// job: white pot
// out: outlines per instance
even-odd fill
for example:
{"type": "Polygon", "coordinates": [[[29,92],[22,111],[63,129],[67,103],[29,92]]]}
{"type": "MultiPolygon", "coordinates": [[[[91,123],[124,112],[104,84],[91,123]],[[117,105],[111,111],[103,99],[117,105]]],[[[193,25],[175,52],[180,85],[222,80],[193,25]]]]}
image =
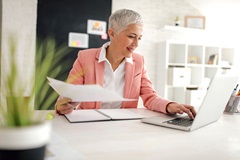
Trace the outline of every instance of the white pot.
{"type": "Polygon", "coordinates": [[[5,159],[3,160],[12,159],[21,159],[28,160],[28,155],[30,159],[38,160],[42,160],[44,159],[45,147],[48,143],[50,139],[51,131],[51,121],[46,121],[46,122],[30,126],[22,127],[4,128],[0,128],[0,159],[5,159]],[[35,156],[33,157],[35,158],[31,157],[30,156],[35,156]]]}
{"type": "Polygon", "coordinates": [[[175,21],[175,26],[179,26],[180,22],[179,21],[175,21]]]}

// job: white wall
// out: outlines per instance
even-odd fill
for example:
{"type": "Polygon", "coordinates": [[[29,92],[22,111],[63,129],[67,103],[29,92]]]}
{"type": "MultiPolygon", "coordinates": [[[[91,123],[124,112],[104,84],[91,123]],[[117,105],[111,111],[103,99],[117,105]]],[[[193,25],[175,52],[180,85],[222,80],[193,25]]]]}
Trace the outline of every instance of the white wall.
{"type": "MultiPolygon", "coordinates": [[[[36,36],[37,4],[37,0],[1,0],[2,6],[1,14],[2,16],[1,33],[1,52],[0,50],[1,56],[1,87],[3,84],[3,80],[5,75],[4,72],[9,69],[8,65],[9,45],[9,36],[12,34],[17,41],[17,53],[16,57],[18,62],[18,69],[21,73],[22,80],[27,84],[29,84],[30,76],[34,69],[35,47],[36,36]]],[[[28,92],[27,88],[25,92],[28,92]]],[[[1,92],[2,94],[2,89],[1,92]]]]}
{"type": "Polygon", "coordinates": [[[33,71],[34,67],[34,63],[33,59],[35,56],[35,52],[36,30],[37,8],[37,0],[2,0],[3,9],[2,10],[2,65],[1,70],[2,68],[3,70],[8,63],[3,59],[8,58],[7,55],[9,55],[9,47],[8,49],[9,36],[12,35],[16,38],[17,42],[17,53],[18,53],[17,57],[19,60],[19,68],[23,75],[23,77],[26,77],[29,73],[33,71]]]}
{"type": "MultiPolygon", "coordinates": [[[[240,13],[240,1],[238,0],[170,0],[151,0],[151,4],[149,0],[130,0],[132,1],[124,0],[113,0],[112,7],[113,11],[118,9],[125,8],[132,9],[138,12],[142,15],[145,22],[144,33],[142,41],[137,51],[139,53],[145,56],[146,62],[146,66],[149,72],[149,75],[155,86],[156,84],[156,74],[162,74],[160,73],[156,73],[156,63],[158,63],[156,58],[157,52],[157,43],[164,40],[169,39],[177,39],[195,41],[214,43],[218,44],[233,45],[240,46],[236,44],[239,42],[239,37],[240,32],[238,31],[240,22],[236,22],[240,13]],[[206,29],[202,32],[192,32],[188,33],[184,32],[171,30],[167,30],[163,28],[166,25],[174,25],[174,17],[178,15],[180,18],[180,26],[184,26],[184,16],[189,15],[201,15],[206,17],[206,29]]],[[[235,59],[236,60],[235,64],[240,64],[236,62],[238,61],[239,53],[235,59]]]]}
{"type": "MultiPolygon", "coordinates": [[[[156,73],[156,64],[158,63],[157,56],[157,43],[163,41],[167,39],[178,39],[182,40],[206,42],[214,44],[227,45],[232,45],[236,47],[236,52],[238,53],[235,58],[235,68],[240,68],[240,64],[238,61],[240,58],[240,48],[239,41],[240,33],[239,29],[240,21],[238,21],[240,13],[240,0],[150,0],[130,0],[132,1],[124,0],[112,0],[112,8],[113,12],[118,9],[125,8],[132,9],[140,13],[143,17],[145,24],[143,37],[137,52],[145,56],[146,64],[149,74],[149,76],[155,87],[156,85],[156,75],[162,73],[156,73]],[[180,26],[184,26],[184,15],[201,15],[206,17],[206,22],[205,26],[206,28],[202,33],[201,31],[197,32],[193,31],[190,32],[170,30],[163,29],[165,25],[174,25],[174,17],[179,15],[180,19],[180,26]]],[[[139,106],[142,105],[140,100],[139,106]]],[[[239,75],[239,72],[235,73],[239,75]]]]}
{"type": "Polygon", "coordinates": [[[219,40],[226,44],[231,44],[237,47],[236,49],[238,54],[236,55],[235,62],[236,68],[240,68],[240,62],[239,64],[240,54],[240,44],[239,46],[240,38],[240,30],[239,32],[240,24],[239,18],[240,12],[240,0],[200,0],[202,1],[196,0],[187,0],[192,6],[196,7],[200,10],[202,14],[206,16],[206,24],[207,28],[206,29],[210,32],[211,32],[214,37],[219,40]]]}
{"type": "MultiPolygon", "coordinates": [[[[160,73],[156,73],[156,64],[158,63],[156,58],[157,54],[157,43],[166,39],[187,39],[194,40],[203,38],[204,39],[206,35],[214,35],[207,38],[213,41],[218,41],[220,40],[227,43],[239,43],[239,33],[238,29],[240,28],[238,20],[240,9],[239,0],[211,0],[211,3],[207,0],[131,0],[112,0],[112,10],[114,11],[121,8],[127,8],[132,9],[138,12],[142,15],[145,22],[144,33],[142,41],[137,51],[139,53],[145,56],[147,69],[148,69],[150,78],[155,85],[156,83],[156,74],[162,74],[160,73]],[[183,32],[178,32],[170,30],[166,30],[162,27],[166,25],[174,25],[174,20],[175,16],[180,16],[180,25],[183,26],[184,16],[186,15],[201,15],[206,16],[206,28],[207,34],[202,34],[194,35],[189,34],[187,35],[183,32]]],[[[37,0],[2,0],[2,12],[2,46],[1,50],[2,54],[1,61],[1,70],[3,70],[7,65],[5,58],[8,53],[6,46],[8,34],[13,32],[19,39],[19,47],[18,49],[20,66],[19,68],[22,73],[23,77],[27,77],[34,67],[33,66],[33,61],[35,54],[36,23],[37,9],[37,0]]]]}
{"type": "Polygon", "coordinates": [[[134,10],[141,14],[143,18],[144,22],[144,30],[143,37],[136,52],[145,56],[146,66],[148,70],[150,79],[151,79],[155,87],[156,85],[156,74],[162,74],[160,73],[156,73],[157,59],[156,60],[157,54],[157,43],[158,43],[167,39],[182,39],[184,34],[178,33],[174,31],[170,31],[164,30],[164,25],[173,25],[174,27],[175,22],[174,20],[177,15],[180,19],[180,26],[184,26],[184,15],[202,15],[197,9],[192,6],[185,0],[151,0],[151,4],[149,0],[130,0],[132,1],[126,0],[112,0],[112,10],[113,12],[118,9],[125,8],[134,10]]]}

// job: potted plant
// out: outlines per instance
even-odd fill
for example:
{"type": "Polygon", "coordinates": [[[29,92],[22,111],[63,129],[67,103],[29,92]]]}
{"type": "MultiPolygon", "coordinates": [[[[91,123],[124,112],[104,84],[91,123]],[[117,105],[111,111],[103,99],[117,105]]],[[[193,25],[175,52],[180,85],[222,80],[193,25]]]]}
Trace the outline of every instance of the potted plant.
{"type": "MultiPolygon", "coordinates": [[[[0,103],[0,159],[7,160],[19,159],[28,160],[43,160],[45,153],[45,147],[48,143],[51,133],[51,125],[50,121],[46,121],[46,115],[42,115],[37,118],[33,108],[38,109],[37,105],[34,108],[34,100],[35,96],[39,96],[36,98],[41,98],[41,94],[43,90],[46,90],[45,84],[47,83],[46,76],[54,77],[61,71],[61,66],[56,66],[67,51],[67,47],[61,47],[60,49],[56,49],[56,42],[52,39],[47,39],[46,41],[42,41],[38,47],[35,59],[35,73],[32,74],[31,79],[32,84],[27,84],[21,76],[18,70],[18,62],[16,58],[17,54],[16,49],[17,44],[12,37],[9,43],[9,58],[8,62],[9,66],[3,70],[4,77],[1,89],[1,92],[4,91],[3,98],[0,103]],[[26,89],[29,92],[26,94],[26,89]],[[43,52],[45,53],[43,57],[43,52]]],[[[55,96],[49,96],[49,101],[56,101],[55,96]]]]}
{"type": "Polygon", "coordinates": [[[179,16],[176,16],[175,19],[175,26],[179,26],[179,22],[180,24],[179,20],[179,16]]]}

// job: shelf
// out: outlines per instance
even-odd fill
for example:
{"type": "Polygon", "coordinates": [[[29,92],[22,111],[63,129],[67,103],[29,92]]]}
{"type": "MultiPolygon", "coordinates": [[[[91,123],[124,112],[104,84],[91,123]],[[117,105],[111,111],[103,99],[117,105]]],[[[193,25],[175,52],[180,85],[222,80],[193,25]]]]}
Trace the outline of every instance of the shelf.
{"type": "Polygon", "coordinates": [[[206,31],[202,29],[199,29],[189,28],[178,26],[173,26],[165,25],[164,28],[166,30],[178,32],[186,32],[184,33],[189,32],[189,33],[192,32],[190,33],[195,32],[202,33],[206,31]]]}
{"type": "Polygon", "coordinates": [[[187,86],[177,86],[167,85],[168,88],[185,88],[187,86]]]}
{"type": "Polygon", "coordinates": [[[204,67],[211,68],[219,68],[219,65],[214,65],[208,64],[204,64],[204,67]]]}
{"type": "Polygon", "coordinates": [[[185,66],[190,67],[202,67],[202,64],[193,64],[187,63],[189,64],[185,64],[185,66]]]}
{"type": "MultiPolygon", "coordinates": [[[[158,60],[157,65],[157,80],[156,89],[159,95],[167,99],[181,103],[186,103],[186,90],[195,90],[198,88],[207,88],[210,81],[216,73],[221,74],[227,74],[234,65],[234,61],[235,51],[234,47],[226,47],[218,45],[193,42],[175,41],[171,40],[167,40],[167,41],[159,43],[158,60]],[[211,62],[214,64],[207,64],[211,62]]],[[[191,31],[201,32],[201,29],[191,29],[182,27],[168,26],[164,27],[169,30],[169,29],[186,32],[191,31]]]]}
{"type": "Polygon", "coordinates": [[[171,67],[184,67],[186,65],[183,63],[169,63],[168,66],[171,67]]]}
{"type": "Polygon", "coordinates": [[[219,68],[224,69],[231,69],[233,67],[229,66],[222,66],[219,68]]]}
{"type": "Polygon", "coordinates": [[[180,86],[175,86],[167,85],[167,88],[185,88],[191,90],[197,89],[199,86],[200,85],[194,85],[180,86]]]}

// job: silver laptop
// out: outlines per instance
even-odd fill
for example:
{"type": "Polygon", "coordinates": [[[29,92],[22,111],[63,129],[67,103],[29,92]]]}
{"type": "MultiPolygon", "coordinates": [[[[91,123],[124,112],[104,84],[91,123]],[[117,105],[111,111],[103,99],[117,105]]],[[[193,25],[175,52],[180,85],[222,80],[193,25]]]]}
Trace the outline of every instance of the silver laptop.
{"type": "Polygon", "coordinates": [[[176,116],[164,116],[166,115],[161,116],[153,117],[142,119],[142,122],[150,124],[162,126],[186,131],[192,131],[204,126],[205,126],[216,121],[220,118],[223,113],[225,107],[233,90],[236,85],[239,78],[238,76],[222,75],[216,75],[212,80],[207,92],[202,103],[194,120],[192,120],[185,115],[185,116],[186,117],[174,115],[176,116]],[[178,121],[185,121],[187,122],[183,125],[184,124],[179,124],[180,122],[178,121]]]}

